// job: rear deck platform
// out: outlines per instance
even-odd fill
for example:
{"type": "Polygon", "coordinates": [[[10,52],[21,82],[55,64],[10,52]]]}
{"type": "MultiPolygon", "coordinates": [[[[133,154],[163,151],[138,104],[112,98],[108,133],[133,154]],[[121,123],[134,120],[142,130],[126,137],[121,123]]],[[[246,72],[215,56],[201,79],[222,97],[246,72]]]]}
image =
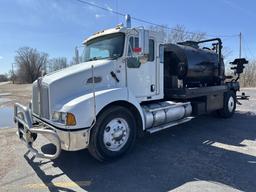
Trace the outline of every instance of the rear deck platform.
{"type": "Polygon", "coordinates": [[[165,98],[172,99],[188,99],[200,97],[210,95],[217,93],[223,93],[227,91],[228,90],[228,86],[226,85],[222,85],[218,86],[204,87],[186,88],[179,88],[165,89],[165,98]]]}

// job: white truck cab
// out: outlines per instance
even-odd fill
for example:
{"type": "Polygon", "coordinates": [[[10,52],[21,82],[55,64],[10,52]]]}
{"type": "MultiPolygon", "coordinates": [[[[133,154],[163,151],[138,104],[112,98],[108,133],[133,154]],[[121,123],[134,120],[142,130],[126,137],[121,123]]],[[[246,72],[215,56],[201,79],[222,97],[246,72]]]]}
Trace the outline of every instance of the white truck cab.
{"type": "MultiPolygon", "coordinates": [[[[15,114],[14,118],[18,125],[19,137],[26,143],[28,148],[38,157],[53,159],[57,158],[62,150],[73,151],[88,148],[91,154],[97,159],[101,161],[119,157],[131,149],[138,134],[146,132],[152,133],[192,120],[192,110],[197,114],[214,110],[222,110],[222,116],[230,116],[234,113],[236,101],[235,94],[240,85],[235,82],[227,84],[220,80],[214,85],[194,87],[188,83],[182,87],[168,85],[168,78],[172,79],[171,85],[182,80],[176,75],[168,76],[168,66],[167,60],[172,60],[173,56],[169,56],[165,50],[164,37],[156,32],[139,28],[124,27],[120,25],[115,28],[101,31],[94,34],[83,42],[85,46],[82,57],[84,62],[46,75],[40,78],[33,83],[32,103],[28,108],[17,103],[15,107],[15,114]],[[32,146],[38,134],[42,134],[46,136],[50,136],[57,149],[55,154],[48,154],[40,153],[32,146]],[[211,101],[217,98],[220,104],[213,105],[211,101]],[[203,98],[201,102],[198,98],[203,98]]],[[[181,51],[176,47],[173,53],[177,50],[177,58],[181,51]]],[[[183,49],[186,45],[179,45],[183,49]]],[[[186,46],[187,50],[193,49],[186,46]]]]}

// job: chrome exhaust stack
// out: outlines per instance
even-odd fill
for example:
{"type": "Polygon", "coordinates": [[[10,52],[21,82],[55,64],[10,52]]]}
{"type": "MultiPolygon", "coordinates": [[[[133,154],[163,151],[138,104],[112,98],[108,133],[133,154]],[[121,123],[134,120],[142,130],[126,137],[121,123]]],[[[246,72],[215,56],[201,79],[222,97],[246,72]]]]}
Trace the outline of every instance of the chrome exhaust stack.
{"type": "Polygon", "coordinates": [[[126,26],[127,28],[131,28],[131,16],[128,14],[125,15],[125,20],[126,26]]]}

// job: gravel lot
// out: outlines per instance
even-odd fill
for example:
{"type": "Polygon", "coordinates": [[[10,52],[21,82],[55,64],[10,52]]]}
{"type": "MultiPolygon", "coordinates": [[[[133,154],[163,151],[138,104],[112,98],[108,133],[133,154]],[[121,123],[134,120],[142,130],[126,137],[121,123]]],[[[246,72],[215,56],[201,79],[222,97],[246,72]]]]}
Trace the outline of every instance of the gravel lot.
{"type": "Polygon", "coordinates": [[[15,102],[17,102],[27,105],[31,99],[32,89],[32,84],[13,84],[9,82],[5,83],[0,83],[0,108],[7,107],[12,107],[15,102]]]}
{"type": "MultiPolygon", "coordinates": [[[[228,191],[256,191],[256,184],[255,180],[256,172],[256,89],[245,89],[246,93],[251,96],[250,101],[242,101],[243,105],[238,107],[238,110],[232,119],[220,119],[209,115],[199,117],[185,124],[139,139],[133,151],[118,161],[104,164],[98,162],[91,157],[86,150],[75,152],[62,152],[61,156],[56,160],[52,161],[32,158],[31,154],[24,155],[27,151],[25,146],[19,141],[15,133],[16,129],[0,129],[0,191],[109,191],[113,192],[128,191],[200,191],[204,192],[209,191],[228,191]]],[[[49,151],[53,150],[52,145],[48,144],[42,147],[42,151],[49,151]]],[[[39,138],[36,144],[39,147],[47,141],[39,138]]],[[[30,97],[24,90],[24,95],[27,99],[30,97]]],[[[12,92],[7,89],[3,92],[12,92]]],[[[0,93],[4,89],[0,87],[0,93]]],[[[30,86],[26,85],[29,90],[30,86]]],[[[15,101],[15,96],[12,97],[15,101]]]]}

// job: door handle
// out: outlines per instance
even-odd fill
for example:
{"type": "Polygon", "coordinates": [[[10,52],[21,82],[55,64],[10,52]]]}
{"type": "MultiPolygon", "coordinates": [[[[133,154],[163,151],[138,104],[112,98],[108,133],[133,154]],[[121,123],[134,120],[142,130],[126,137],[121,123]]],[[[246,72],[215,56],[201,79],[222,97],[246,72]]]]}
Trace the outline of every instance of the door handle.
{"type": "Polygon", "coordinates": [[[150,87],[151,92],[155,92],[155,85],[153,83],[150,87]]]}

